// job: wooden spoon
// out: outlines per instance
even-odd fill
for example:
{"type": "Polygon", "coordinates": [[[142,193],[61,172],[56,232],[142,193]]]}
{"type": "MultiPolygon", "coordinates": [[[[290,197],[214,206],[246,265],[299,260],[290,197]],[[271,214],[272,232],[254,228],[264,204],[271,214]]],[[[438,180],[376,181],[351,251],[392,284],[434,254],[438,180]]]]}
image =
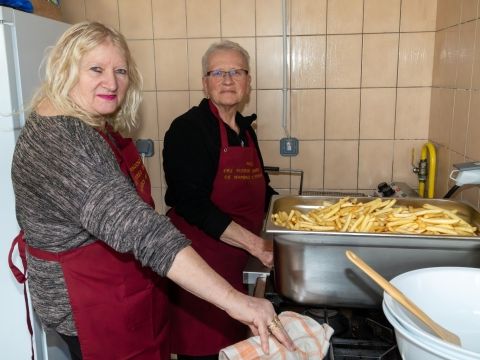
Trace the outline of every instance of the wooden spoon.
{"type": "Polygon", "coordinates": [[[374,270],[353,252],[347,249],[346,254],[348,259],[364,272],[394,299],[402,305],[426,325],[440,338],[455,345],[461,346],[460,338],[455,334],[444,328],[434,321],[397,288],[374,270]]]}

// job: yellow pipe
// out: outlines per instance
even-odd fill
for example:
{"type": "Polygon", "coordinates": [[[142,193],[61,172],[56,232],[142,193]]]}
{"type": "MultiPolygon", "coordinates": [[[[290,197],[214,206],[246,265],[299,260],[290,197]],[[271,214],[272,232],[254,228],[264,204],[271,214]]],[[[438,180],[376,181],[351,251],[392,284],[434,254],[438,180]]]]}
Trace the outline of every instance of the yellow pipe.
{"type": "MultiPolygon", "coordinates": [[[[420,162],[420,167],[422,167],[422,162],[426,162],[427,158],[427,150],[429,157],[429,167],[427,172],[426,177],[428,181],[427,185],[428,189],[427,198],[434,198],[435,177],[436,169],[436,151],[434,145],[430,142],[428,142],[422,146],[420,162]]],[[[419,178],[419,194],[421,197],[425,197],[425,179],[419,178]]]]}

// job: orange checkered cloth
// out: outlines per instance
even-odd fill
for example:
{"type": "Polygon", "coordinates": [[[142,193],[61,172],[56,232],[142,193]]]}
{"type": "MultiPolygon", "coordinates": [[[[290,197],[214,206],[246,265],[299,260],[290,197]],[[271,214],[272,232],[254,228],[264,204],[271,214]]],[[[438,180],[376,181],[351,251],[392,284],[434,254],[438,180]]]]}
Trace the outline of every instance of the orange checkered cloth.
{"type": "Polygon", "coordinates": [[[252,360],[256,359],[275,360],[280,360],[314,359],[318,360],[323,359],[326,355],[330,344],[329,340],[333,333],[333,329],[329,325],[325,324],[321,325],[311,318],[294,312],[285,311],[280,314],[279,318],[286,331],[294,342],[297,348],[295,352],[289,351],[272,336],[269,337],[269,344],[270,354],[266,355],[263,353],[259,336],[255,336],[230,346],[221,350],[219,356],[219,360],[252,360]]]}

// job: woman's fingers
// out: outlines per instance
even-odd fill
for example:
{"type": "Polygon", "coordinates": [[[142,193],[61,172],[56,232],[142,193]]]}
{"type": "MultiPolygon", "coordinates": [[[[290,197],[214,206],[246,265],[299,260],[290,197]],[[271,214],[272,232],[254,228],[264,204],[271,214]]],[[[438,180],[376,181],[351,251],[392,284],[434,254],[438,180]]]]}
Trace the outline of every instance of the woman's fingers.
{"type": "Polygon", "coordinates": [[[269,341],[268,343],[269,337],[269,331],[266,325],[264,324],[263,324],[259,326],[258,330],[260,338],[262,350],[267,356],[269,353],[269,341]]]}
{"type": "Polygon", "coordinates": [[[269,323],[267,327],[270,333],[284,346],[289,350],[295,352],[296,348],[292,340],[281,323],[280,319],[279,319],[276,315],[270,323],[269,323]]]}
{"type": "Polygon", "coordinates": [[[233,291],[231,301],[227,302],[231,305],[226,310],[230,316],[248,325],[251,329],[253,334],[260,337],[262,350],[267,354],[269,353],[269,346],[268,342],[269,336],[274,336],[278,341],[281,344],[291,351],[295,351],[295,345],[289,336],[278,318],[272,305],[268,300],[264,299],[247,296],[237,291],[233,291]]]}

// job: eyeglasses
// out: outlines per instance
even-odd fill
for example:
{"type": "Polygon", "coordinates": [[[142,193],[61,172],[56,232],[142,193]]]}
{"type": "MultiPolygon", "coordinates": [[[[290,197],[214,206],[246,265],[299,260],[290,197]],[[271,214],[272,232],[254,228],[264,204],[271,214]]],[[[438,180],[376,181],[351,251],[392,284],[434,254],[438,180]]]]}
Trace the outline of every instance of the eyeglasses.
{"type": "Polygon", "coordinates": [[[217,69],[217,70],[208,71],[205,76],[208,76],[215,80],[219,81],[223,79],[228,74],[231,79],[235,80],[239,80],[247,75],[248,75],[248,70],[242,69],[231,69],[227,71],[217,69]]]}

